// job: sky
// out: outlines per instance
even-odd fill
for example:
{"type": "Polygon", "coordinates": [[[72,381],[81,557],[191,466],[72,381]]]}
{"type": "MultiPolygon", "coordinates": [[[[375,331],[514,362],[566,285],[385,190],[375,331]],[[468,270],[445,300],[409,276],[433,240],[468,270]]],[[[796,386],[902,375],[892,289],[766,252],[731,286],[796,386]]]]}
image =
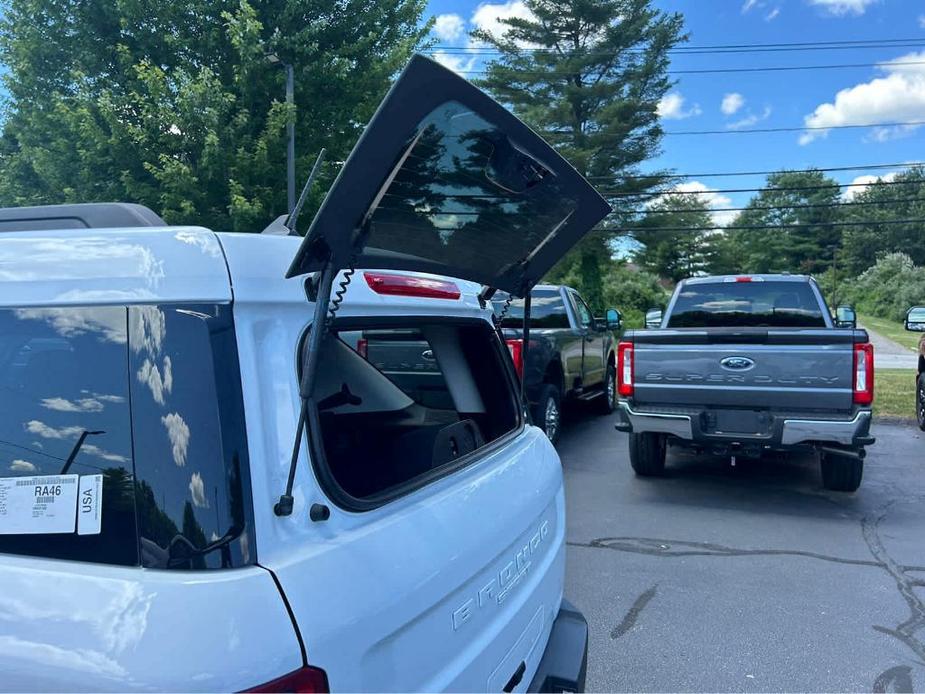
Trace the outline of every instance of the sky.
{"type": "MultiPolygon", "coordinates": [[[[664,167],[686,174],[776,170],[781,168],[840,167],[925,161],[925,126],[824,130],[836,125],[925,121],[925,0],[655,0],[656,8],[684,15],[690,46],[901,40],[908,45],[758,53],[673,55],[671,70],[788,66],[865,64],[859,67],[789,71],[674,75],[677,81],[659,107],[665,132],[719,130],[717,135],[665,135],[662,154],[648,165],[653,169],[664,167]],[[803,127],[811,126],[820,130],[772,133],[743,133],[746,129],[803,127]]],[[[436,18],[434,36],[437,46],[470,46],[468,31],[475,27],[496,28],[499,16],[524,16],[529,12],[520,0],[481,2],[470,0],[429,0],[428,12],[436,18]]],[[[682,185],[691,190],[755,188],[763,184],[765,176],[715,177],[696,175],[682,185]]],[[[437,52],[434,57],[469,77],[482,65],[476,54],[437,52]]],[[[839,183],[868,182],[877,174],[889,179],[893,168],[830,173],[839,183]]],[[[717,193],[705,195],[713,207],[738,207],[746,204],[752,193],[717,193]]],[[[715,212],[716,223],[728,223],[736,213],[715,212]]],[[[845,188],[846,197],[862,188],[845,188]]]]}

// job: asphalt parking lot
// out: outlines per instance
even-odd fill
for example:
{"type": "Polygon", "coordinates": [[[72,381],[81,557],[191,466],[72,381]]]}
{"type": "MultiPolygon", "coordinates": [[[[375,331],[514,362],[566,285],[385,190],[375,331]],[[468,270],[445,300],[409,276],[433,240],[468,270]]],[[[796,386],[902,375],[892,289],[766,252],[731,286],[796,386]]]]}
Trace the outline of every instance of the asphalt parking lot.
{"type": "Polygon", "coordinates": [[[815,458],[729,463],[728,459],[685,456],[669,450],[668,475],[660,479],[635,479],[628,461],[626,435],[613,430],[613,417],[576,416],[563,431],[559,447],[567,486],[568,538],[567,597],[587,615],[591,631],[587,691],[925,691],[925,434],[912,426],[878,425],[859,492],[847,495],[823,490],[815,458]]]}

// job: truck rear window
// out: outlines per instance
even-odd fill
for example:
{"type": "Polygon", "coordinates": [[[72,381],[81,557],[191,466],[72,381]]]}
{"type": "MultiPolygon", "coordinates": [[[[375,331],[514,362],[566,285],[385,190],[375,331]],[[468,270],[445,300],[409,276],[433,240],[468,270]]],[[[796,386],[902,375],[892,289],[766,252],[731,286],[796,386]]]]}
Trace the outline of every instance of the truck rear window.
{"type": "Polygon", "coordinates": [[[822,307],[810,285],[804,282],[754,281],[750,282],[716,282],[686,285],[678,296],[668,318],[667,328],[757,327],[825,328],[826,322],[822,307]]]}
{"type": "Polygon", "coordinates": [[[166,569],[230,568],[255,562],[243,408],[231,309],[223,305],[34,308],[0,309],[0,553],[166,569]],[[99,527],[83,523],[83,489],[92,482],[99,493],[99,527]],[[36,490],[34,500],[23,497],[22,487],[36,490]]]}
{"type": "MultiPolygon", "coordinates": [[[[570,328],[566,306],[558,289],[539,290],[532,291],[530,328],[570,328]]],[[[521,328],[523,324],[524,303],[523,299],[515,299],[511,303],[503,321],[503,327],[516,328],[521,328]]],[[[500,315],[508,298],[506,293],[498,292],[493,299],[493,307],[496,315],[500,315]]]]}

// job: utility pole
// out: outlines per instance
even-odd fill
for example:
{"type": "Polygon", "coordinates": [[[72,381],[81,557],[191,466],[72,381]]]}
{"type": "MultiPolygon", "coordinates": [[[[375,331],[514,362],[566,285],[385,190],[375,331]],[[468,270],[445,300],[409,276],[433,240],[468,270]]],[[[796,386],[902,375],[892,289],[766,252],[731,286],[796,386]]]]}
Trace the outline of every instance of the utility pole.
{"type": "Polygon", "coordinates": [[[294,70],[293,65],[282,61],[276,53],[266,54],[266,58],[270,64],[284,68],[286,77],[286,101],[289,111],[287,122],[287,212],[291,214],[296,204],[295,192],[295,129],[294,106],[294,70]]]}

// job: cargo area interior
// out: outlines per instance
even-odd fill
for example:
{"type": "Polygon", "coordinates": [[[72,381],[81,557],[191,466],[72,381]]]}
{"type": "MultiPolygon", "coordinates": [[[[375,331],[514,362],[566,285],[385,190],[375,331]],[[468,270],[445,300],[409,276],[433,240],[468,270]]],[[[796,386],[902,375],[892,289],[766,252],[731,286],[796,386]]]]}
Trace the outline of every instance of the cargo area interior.
{"type": "Polygon", "coordinates": [[[315,389],[323,445],[329,471],[341,489],[359,500],[382,494],[456,462],[517,428],[520,421],[518,393],[506,366],[502,343],[489,325],[481,322],[462,324],[437,323],[407,327],[396,325],[341,329],[324,339],[315,389]]]}

